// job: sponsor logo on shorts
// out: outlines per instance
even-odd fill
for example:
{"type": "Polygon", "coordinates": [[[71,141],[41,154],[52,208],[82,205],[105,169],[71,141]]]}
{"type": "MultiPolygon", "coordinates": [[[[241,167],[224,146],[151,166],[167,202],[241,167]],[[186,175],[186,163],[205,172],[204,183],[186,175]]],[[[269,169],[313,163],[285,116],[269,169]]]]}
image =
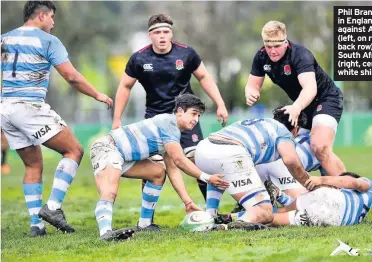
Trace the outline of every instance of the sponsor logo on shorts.
{"type": "Polygon", "coordinates": [[[300,221],[301,225],[306,226],[310,226],[310,220],[308,216],[308,214],[306,210],[305,209],[303,214],[300,214],[300,221]]]}
{"type": "Polygon", "coordinates": [[[32,136],[36,139],[38,139],[42,137],[52,129],[47,125],[44,127],[43,127],[38,131],[34,134],[32,136]]]}
{"type": "Polygon", "coordinates": [[[232,183],[235,188],[237,187],[241,187],[245,186],[249,184],[253,184],[251,180],[248,178],[240,180],[236,181],[233,181],[232,183]]]}
{"type": "Polygon", "coordinates": [[[176,69],[179,70],[185,69],[184,68],[184,64],[182,60],[181,59],[177,59],[176,62],[176,69]]]}
{"type": "Polygon", "coordinates": [[[291,177],[282,177],[284,178],[279,178],[280,185],[281,184],[290,184],[295,183],[297,182],[295,178],[291,177]]]}
{"type": "Polygon", "coordinates": [[[289,65],[285,65],[284,68],[284,74],[286,75],[290,75],[291,73],[291,67],[289,65]]]}
{"type": "Polygon", "coordinates": [[[322,105],[318,105],[316,109],[317,113],[318,112],[322,110],[322,105]]]}

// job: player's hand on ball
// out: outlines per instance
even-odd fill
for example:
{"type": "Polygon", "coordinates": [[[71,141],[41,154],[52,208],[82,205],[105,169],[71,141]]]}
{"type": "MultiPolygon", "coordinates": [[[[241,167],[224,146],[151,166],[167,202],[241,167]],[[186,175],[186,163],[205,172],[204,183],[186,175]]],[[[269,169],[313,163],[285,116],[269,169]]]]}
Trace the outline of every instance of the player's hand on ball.
{"type": "Polygon", "coordinates": [[[258,101],[260,97],[260,93],[257,89],[253,88],[247,88],[245,94],[246,98],[246,102],[248,106],[252,106],[258,101]]]}
{"type": "Polygon", "coordinates": [[[122,126],[121,121],[120,119],[114,119],[112,125],[112,130],[116,129],[122,126]]]}
{"type": "Polygon", "coordinates": [[[222,179],[225,176],[221,174],[215,174],[210,177],[209,182],[211,184],[219,189],[223,190],[227,189],[230,185],[229,182],[222,179]]]}
{"type": "Polygon", "coordinates": [[[189,212],[200,211],[204,211],[192,201],[191,201],[185,204],[186,210],[186,214],[191,213],[189,212]]]}
{"type": "Polygon", "coordinates": [[[113,104],[113,100],[105,94],[101,93],[99,93],[95,99],[98,101],[102,102],[107,104],[108,108],[108,109],[112,108],[113,104]]]}
{"type": "Polygon", "coordinates": [[[311,176],[305,183],[304,186],[310,191],[314,190],[317,186],[318,187],[322,185],[322,178],[320,177],[311,176]]]}

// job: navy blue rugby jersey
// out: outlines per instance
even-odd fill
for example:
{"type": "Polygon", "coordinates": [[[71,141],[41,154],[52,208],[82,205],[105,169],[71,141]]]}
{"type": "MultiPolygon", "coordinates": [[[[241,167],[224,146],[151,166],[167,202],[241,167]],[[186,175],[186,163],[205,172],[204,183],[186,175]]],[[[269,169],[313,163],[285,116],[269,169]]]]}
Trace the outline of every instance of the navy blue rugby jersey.
{"type": "Polygon", "coordinates": [[[175,98],[180,95],[186,93],[193,94],[190,84],[191,74],[201,65],[201,59],[194,49],[188,46],[172,41],[172,47],[171,51],[165,54],[158,54],[154,52],[151,44],[138,51],[133,54],[127,64],[125,71],[127,75],[138,80],[142,85],[146,92],[146,111],[145,118],[149,118],[161,113],[171,113],[175,106],[175,98]]]}
{"type": "Polygon", "coordinates": [[[278,62],[272,62],[263,46],[256,54],[253,61],[251,72],[252,75],[261,77],[267,75],[269,76],[272,81],[284,90],[292,101],[296,100],[302,90],[302,88],[298,80],[298,75],[305,72],[315,72],[317,87],[318,88],[316,97],[312,103],[316,103],[317,99],[322,99],[328,95],[339,95],[340,91],[333,81],[331,79],[323,70],[309,50],[303,46],[298,44],[294,44],[288,40],[289,44],[285,54],[278,62]]]}

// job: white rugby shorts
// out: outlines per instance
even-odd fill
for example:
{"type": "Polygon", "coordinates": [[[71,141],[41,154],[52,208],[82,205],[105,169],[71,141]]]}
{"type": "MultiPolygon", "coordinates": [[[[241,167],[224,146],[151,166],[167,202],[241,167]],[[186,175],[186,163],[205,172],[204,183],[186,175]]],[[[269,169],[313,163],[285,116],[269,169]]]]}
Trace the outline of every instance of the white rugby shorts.
{"type": "Polygon", "coordinates": [[[42,144],[62,131],[63,126],[68,126],[65,122],[56,112],[51,109],[50,105],[44,102],[40,103],[26,102],[10,99],[2,99],[1,104],[1,129],[3,130],[8,141],[11,149],[19,149],[34,145],[38,145],[42,144]]]}
{"type": "Polygon", "coordinates": [[[115,144],[114,140],[108,135],[97,140],[92,144],[90,152],[90,157],[94,172],[95,177],[97,174],[108,166],[115,168],[121,171],[121,174],[123,174],[127,171],[134,165],[136,161],[125,161],[122,157],[115,144]]]}
{"type": "Polygon", "coordinates": [[[230,186],[227,190],[229,194],[245,193],[262,190],[266,190],[257,173],[250,155],[246,148],[238,145],[221,145],[212,143],[206,138],[197,145],[195,153],[195,164],[204,172],[210,174],[223,174],[226,181],[230,182],[230,186]]]}

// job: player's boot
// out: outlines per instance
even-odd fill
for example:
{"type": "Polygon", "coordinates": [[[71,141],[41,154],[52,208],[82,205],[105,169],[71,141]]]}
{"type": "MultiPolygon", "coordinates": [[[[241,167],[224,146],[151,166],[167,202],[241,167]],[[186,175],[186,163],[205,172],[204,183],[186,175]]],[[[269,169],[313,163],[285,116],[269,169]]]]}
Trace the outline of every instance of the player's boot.
{"type": "Polygon", "coordinates": [[[64,233],[71,233],[75,232],[74,228],[72,226],[68,225],[63,211],[62,209],[50,210],[47,205],[46,203],[40,210],[38,215],[45,221],[57,228],[57,230],[61,230],[64,233]]]}
{"type": "Polygon", "coordinates": [[[160,231],[160,226],[157,225],[153,223],[151,224],[150,225],[145,227],[140,227],[137,223],[136,229],[135,227],[135,231],[160,231]]]}
{"type": "Polygon", "coordinates": [[[275,187],[274,183],[270,180],[269,179],[264,182],[264,185],[270,197],[271,202],[273,206],[276,204],[277,199],[280,194],[280,190],[276,185],[275,187]]]}
{"type": "Polygon", "coordinates": [[[232,213],[238,213],[244,210],[244,207],[237,202],[234,208],[231,212],[232,213]]]}
{"type": "Polygon", "coordinates": [[[232,222],[233,221],[232,218],[231,214],[217,214],[217,216],[213,219],[215,220],[215,224],[227,224],[232,222]]]}
{"type": "Polygon", "coordinates": [[[268,227],[262,224],[258,223],[251,223],[239,220],[227,224],[227,229],[230,230],[236,229],[252,231],[256,230],[260,230],[269,229],[268,227]]]}
{"type": "Polygon", "coordinates": [[[107,241],[123,241],[130,240],[135,231],[132,229],[121,229],[117,230],[113,230],[115,231],[110,230],[108,231],[100,237],[100,240],[107,241]]]}
{"type": "Polygon", "coordinates": [[[45,227],[41,229],[37,226],[33,226],[31,227],[30,236],[33,237],[42,236],[47,234],[46,229],[45,227]]]}

